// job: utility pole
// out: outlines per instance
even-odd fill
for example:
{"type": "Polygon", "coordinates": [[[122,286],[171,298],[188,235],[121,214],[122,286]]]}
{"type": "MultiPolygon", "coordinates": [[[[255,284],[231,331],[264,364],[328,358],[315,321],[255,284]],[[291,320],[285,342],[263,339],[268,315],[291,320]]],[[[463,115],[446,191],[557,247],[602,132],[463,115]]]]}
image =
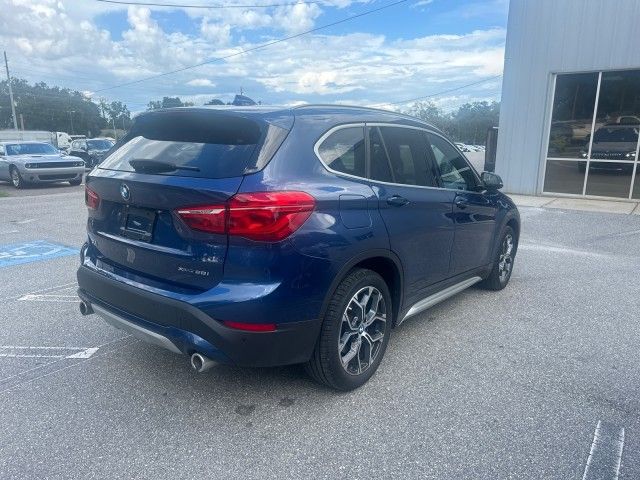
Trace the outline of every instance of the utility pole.
{"type": "Polygon", "coordinates": [[[71,132],[72,136],[74,134],[73,119],[72,114],[75,113],[75,110],[70,110],[69,112],[68,110],[70,121],[71,132]]]}
{"type": "Polygon", "coordinates": [[[20,115],[21,130],[25,131],[23,130],[25,130],[24,125],[24,118],[22,113],[20,113],[20,115]]]}
{"type": "Polygon", "coordinates": [[[115,119],[116,118],[112,117],[112,122],[114,135],[114,139],[117,143],[117,133],[115,123],[115,119]]]}
{"type": "Polygon", "coordinates": [[[4,58],[9,91],[13,122],[15,130],[18,130],[17,119],[15,109],[14,99],[12,89],[11,79],[9,71],[7,56],[6,51],[4,51],[4,58]]]}

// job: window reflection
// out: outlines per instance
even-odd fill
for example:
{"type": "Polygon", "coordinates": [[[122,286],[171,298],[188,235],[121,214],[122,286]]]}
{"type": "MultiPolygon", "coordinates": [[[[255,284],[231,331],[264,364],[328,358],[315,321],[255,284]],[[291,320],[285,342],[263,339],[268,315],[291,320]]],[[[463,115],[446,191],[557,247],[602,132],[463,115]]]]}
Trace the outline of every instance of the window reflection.
{"type": "Polygon", "coordinates": [[[640,126],[640,71],[615,71],[613,72],[604,72],[602,76],[594,136],[591,153],[591,159],[604,159],[628,161],[634,161],[638,139],[638,133],[640,126]]]}
{"type": "Polygon", "coordinates": [[[549,192],[571,194],[582,194],[583,191],[584,179],[586,168],[586,161],[572,161],[548,160],[544,186],[544,191],[549,192]]]}
{"type": "Polygon", "coordinates": [[[569,74],[557,75],[549,140],[544,187],[545,192],[558,193],[583,194],[584,176],[587,175],[585,195],[628,198],[631,192],[632,198],[640,198],[640,181],[634,177],[634,165],[638,162],[637,151],[640,134],[640,70],[627,71],[611,71],[602,73],[595,122],[592,115],[596,107],[596,94],[599,73],[569,74]],[[562,158],[567,160],[557,161],[551,158],[562,158]]]}
{"type": "Polygon", "coordinates": [[[581,158],[588,143],[592,125],[598,78],[598,72],[586,73],[562,75],[557,75],[548,151],[548,157],[569,158],[581,158]]]}
{"type": "Polygon", "coordinates": [[[589,174],[587,180],[586,195],[628,198],[633,170],[633,163],[609,162],[602,162],[592,161],[589,165],[589,174]]]}
{"type": "Polygon", "coordinates": [[[634,186],[632,194],[632,198],[635,199],[639,199],[640,201],[640,177],[639,173],[640,167],[640,162],[638,162],[638,167],[636,167],[634,186]]]}

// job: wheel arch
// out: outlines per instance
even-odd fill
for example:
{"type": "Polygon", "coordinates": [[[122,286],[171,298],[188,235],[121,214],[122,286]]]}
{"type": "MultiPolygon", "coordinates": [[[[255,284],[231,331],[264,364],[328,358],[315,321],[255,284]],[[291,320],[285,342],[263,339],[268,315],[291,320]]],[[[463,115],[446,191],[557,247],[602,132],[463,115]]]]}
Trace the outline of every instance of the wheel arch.
{"type": "Polygon", "coordinates": [[[384,279],[389,289],[392,299],[393,316],[395,325],[403,300],[403,269],[399,257],[389,250],[380,249],[360,253],[353,257],[342,266],[336,275],[330,286],[323,302],[320,317],[323,318],[326,312],[329,303],[334,293],[344,278],[355,268],[365,268],[376,272],[384,279]]]}
{"type": "MultiPolygon", "coordinates": [[[[508,226],[512,228],[516,235],[515,244],[517,252],[519,241],[521,227],[519,215],[513,211],[509,211],[502,220],[497,226],[495,233],[495,241],[493,247],[491,251],[491,259],[494,259],[497,254],[498,249],[500,245],[499,238],[504,228],[508,226]]],[[[491,260],[491,264],[493,264],[493,260],[491,260]]]]}

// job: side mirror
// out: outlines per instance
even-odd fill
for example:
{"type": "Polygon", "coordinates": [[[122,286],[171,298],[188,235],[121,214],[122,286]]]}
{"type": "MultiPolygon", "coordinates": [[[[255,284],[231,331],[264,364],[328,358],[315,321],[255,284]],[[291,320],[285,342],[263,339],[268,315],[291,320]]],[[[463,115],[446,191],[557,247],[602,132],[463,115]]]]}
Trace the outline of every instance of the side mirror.
{"type": "Polygon", "coordinates": [[[500,176],[494,173],[485,171],[481,175],[481,179],[483,183],[486,190],[491,191],[497,191],[503,187],[503,182],[500,176]]]}

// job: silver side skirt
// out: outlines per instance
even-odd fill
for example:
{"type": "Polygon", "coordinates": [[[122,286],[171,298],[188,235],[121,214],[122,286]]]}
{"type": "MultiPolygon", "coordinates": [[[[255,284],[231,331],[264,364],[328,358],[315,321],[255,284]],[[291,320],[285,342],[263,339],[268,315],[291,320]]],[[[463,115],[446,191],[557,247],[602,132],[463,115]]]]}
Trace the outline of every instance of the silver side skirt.
{"type": "Polygon", "coordinates": [[[117,328],[127,332],[145,342],[159,346],[178,354],[182,353],[174,343],[166,337],[163,336],[157,333],[135,324],[120,316],[112,313],[92,303],[93,310],[109,324],[117,328]]]}
{"type": "Polygon", "coordinates": [[[398,325],[405,321],[406,319],[423,311],[437,304],[466,289],[482,280],[480,276],[476,276],[451,286],[419,301],[412,306],[405,315],[398,323],[398,325]]]}

